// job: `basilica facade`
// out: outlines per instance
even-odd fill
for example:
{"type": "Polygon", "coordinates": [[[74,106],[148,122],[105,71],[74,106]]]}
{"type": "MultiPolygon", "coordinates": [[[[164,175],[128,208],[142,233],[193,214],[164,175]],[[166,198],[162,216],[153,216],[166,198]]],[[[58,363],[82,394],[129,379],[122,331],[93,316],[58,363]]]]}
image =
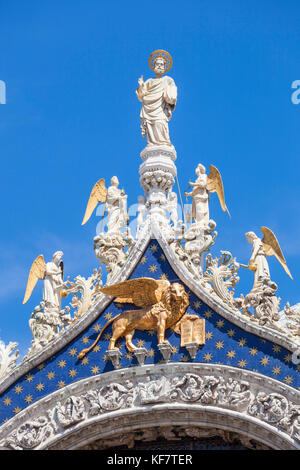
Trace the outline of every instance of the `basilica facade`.
{"type": "Polygon", "coordinates": [[[44,283],[43,299],[33,310],[29,324],[34,338],[28,353],[19,363],[15,342],[0,348],[0,449],[70,450],[139,449],[247,449],[300,450],[300,394],[299,368],[300,324],[299,311],[288,304],[280,311],[276,285],[271,278],[267,257],[274,255],[281,264],[287,275],[291,275],[278,241],[271,229],[263,226],[261,238],[251,231],[245,235],[252,249],[248,265],[242,266],[253,272],[254,283],[251,291],[237,297],[234,292],[239,279],[241,265],[230,252],[222,250],[215,259],[209,250],[217,241],[216,223],[209,215],[209,194],[216,193],[224,212],[228,212],[221,174],[212,164],[207,172],[203,163],[198,163],[195,182],[190,182],[191,212],[179,215],[178,195],[175,191],[177,175],[176,151],[170,140],[168,124],[176,107],[177,89],[174,80],[164,74],[172,67],[172,59],[166,51],[155,51],[148,62],[156,77],[138,83],[137,96],[141,103],[141,130],[148,143],[141,153],[140,182],[144,195],[139,197],[135,232],[130,228],[127,210],[127,195],[119,186],[119,179],[113,176],[107,188],[104,178],[96,182],[89,197],[82,224],[87,223],[98,203],[105,203],[107,222],[94,239],[94,251],[100,265],[87,279],[79,275],[72,281],[64,281],[63,252],[56,252],[47,264],[41,254],[34,262],[30,270],[24,300],[28,302],[37,282],[44,283]]]}

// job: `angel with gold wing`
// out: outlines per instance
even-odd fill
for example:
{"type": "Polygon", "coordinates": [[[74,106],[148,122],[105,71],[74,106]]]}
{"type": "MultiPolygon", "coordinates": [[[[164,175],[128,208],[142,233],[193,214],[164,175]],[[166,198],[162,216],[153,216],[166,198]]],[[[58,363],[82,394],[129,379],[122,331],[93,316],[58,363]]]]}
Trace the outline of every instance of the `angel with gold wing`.
{"type": "Polygon", "coordinates": [[[273,232],[268,227],[260,227],[264,236],[261,240],[254,232],[248,232],[245,234],[247,241],[253,245],[251,257],[247,266],[240,263],[241,266],[254,271],[254,281],[253,290],[255,290],[260,284],[263,279],[270,279],[270,275],[269,266],[266,257],[274,255],[278,261],[279,261],[290,278],[293,279],[291,274],[287,266],[287,264],[277,239],[273,232]]]}
{"type": "Polygon", "coordinates": [[[105,186],[105,180],[101,179],[97,181],[92,190],[89,198],[82,224],[83,225],[88,221],[92,214],[98,203],[105,203],[104,213],[106,209],[108,214],[107,229],[109,233],[119,233],[121,228],[128,223],[127,204],[127,196],[124,191],[118,188],[119,182],[118,177],[114,176],[111,179],[111,186],[107,189],[105,186]]]}
{"type": "Polygon", "coordinates": [[[217,168],[210,164],[210,172],[208,176],[206,173],[206,168],[200,163],[195,170],[197,177],[195,183],[189,182],[189,185],[193,187],[192,192],[188,193],[186,191],[185,196],[193,196],[192,209],[192,219],[199,225],[206,227],[209,225],[209,193],[216,192],[218,196],[222,210],[227,212],[230,217],[229,212],[225,203],[225,199],[223,185],[221,176],[217,168]]]}
{"type": "Polygon", "coordinates": [[[163,344],[168,342],[165,338],[165,330],[175,325],[181,318],[184,314],[189,304],[189,297],[183,286],[178,283],[171,283],[166,280],[155,280],[151,278],[138,278],[118,283],[110,286],[106,286],[100,290],[105,294],[116,297],[115,302],[122,303],[131,303],[142,308],[133,310],[127,310],[121,313],[107,322],[100,332],[94,343],[88,348],[81,351],[77,358],[80,359],[93,349],[101,337],[105,329],[112,323],[112,335],[108,349],[111,350],[117,349],[116,342],[120,337],[125,337],[126,345],[127,349],[131,352],[135,350],[136,346],[131,342],[136,329],[143,331],[146,330],[157,330],[158,344],[163,344]]]}
{"type": "Polygon", "coordinates": [[[63,251],[58,251],[53,254],[52,262],[45,263],[43,255],[39,255],[34,261],[31,267],[28,278],[23,304],[25,304],[29,299],[36,284],[39,279],[44,280],[43,297],[43,301],[45,306],[45,310],[57,312],[61,311],[61,290],[64,286],[63,279],[63,263],[62,259],[63,255],[63,251]]]}

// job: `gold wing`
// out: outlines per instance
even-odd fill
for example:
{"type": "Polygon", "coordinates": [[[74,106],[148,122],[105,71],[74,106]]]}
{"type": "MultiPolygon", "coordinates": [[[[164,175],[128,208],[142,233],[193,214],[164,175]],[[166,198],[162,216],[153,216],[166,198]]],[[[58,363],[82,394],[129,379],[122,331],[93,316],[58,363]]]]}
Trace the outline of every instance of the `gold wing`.
{"type": "Polygon", "coordinates": [[[140,307],[145,307],[159,302],[164,291],[170,284],[168,280],[155,280],[151,278],[138,278],[118,283],[110,286],[106,286],[99,290],[103,293],[117,298],[114,302],[123,303],[132,303],[140,307]]]}
{"type": "Polygon", "coordinates": [[[212,165],[210,165],[210,171],[208,176],[207,177],[207,190],[210,192],[216,192],[218,196],[222,210],[227,212],[230,217],[230,214],[226,205],[225,202],[224,190],[221,175],[217,168],[212,165]]]}
{"type": "Polygon", "coordinates": [[[95,208],[99,202],[101,203],[106,202],[107,192],[107,190],[105,186],[105,181],[104,179],[100,179],[100,180],[96,182],[91,192],[87,205],[84,217],[82,222],[82,226],[83,225],[88,221],[92,214],[95,208]]]}
{"type": "Polygon", "coordinates": [[[293,279],[293,278],[287,266],[284,256],[282,252],[278,241],[276,237],[272,231],[269,228],[265,227],[261,227],[261,230],[264,235],[263,240],[262,238],[263,247],[264,251],[267,256],[271,256],[274,255],[279,262],[280,262],[284,269],[291,279],[293,279]]]}
{"type": "Polygon", "coordinates": [[[29,274],[23,302],[24,305],[29,299],[36,284],[39,278],[40,279],[44,279],[45,276],[46,266],[43,255],[39,255],[34,261],[32,264],[29,274]]]}

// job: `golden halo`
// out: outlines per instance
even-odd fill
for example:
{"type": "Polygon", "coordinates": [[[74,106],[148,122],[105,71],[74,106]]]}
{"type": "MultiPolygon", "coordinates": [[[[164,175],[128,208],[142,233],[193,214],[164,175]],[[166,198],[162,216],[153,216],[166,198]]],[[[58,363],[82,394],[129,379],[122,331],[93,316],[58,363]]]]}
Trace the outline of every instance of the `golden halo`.
{"type": "Polygon", "coordinates": [[[157,50],[153,52],[152,52],[149,57],[149,64],[150,68],[154,71],[154,64],[155,60],[159,57],[161,57],[165,60],[166,66],[164,73],[168,72],[171,69],[173,62],[171,55],[166,51],[162,50],[157,50]]]}

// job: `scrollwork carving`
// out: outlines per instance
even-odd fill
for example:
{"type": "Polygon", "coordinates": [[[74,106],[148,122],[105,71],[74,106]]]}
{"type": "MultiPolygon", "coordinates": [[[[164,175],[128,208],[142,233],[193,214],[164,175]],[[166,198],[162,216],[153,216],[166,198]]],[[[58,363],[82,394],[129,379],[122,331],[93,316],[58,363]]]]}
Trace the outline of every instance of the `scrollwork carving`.
{"type": "Polygon", "coordinates": [[[42,416],[27,422],[20,426],[17,430],[13,431],[7,439],[3,443],[6,447],[14,450],[33,449],[49,438],[54,435],[54,429],[47,417],[42,416]]]}
{"type": "Polygon", "coordinates": [[[120,270],[124,264],[128,256],[129,251],[125,252],[125,248],[131,248],[133,244],[133,237],[131,236],[129,228],[127,226],[127,230],[123,233],[101,233],[94,238],[94,249],[96,256],[99,260],[100,264],[104,264],[108,273],[107,276],[107,283],[111,282],[111,281],[116,275],[120,270]]]}
{"type": "Polygon", "coordinates": [[[66,401],[63,406],[60,401],[55,408],[55,413],[56,419],[60,426],[64,428],[68,427],[77,423],[81,421],[85,418],[85,408],[84,403],[81,397],[77,397],[71,396],[66,401]]]}
{"type": "Polygon", "coordinates": [[[238,308],[237,301],[234,297],[235,287],[240,279],[238,275],[239,265],[233,257],[231,253],[227,251],[221,251],[221,254],[219,258],[212,258],[211,254],[206,255],[206,270],[203,277],[203,281],[210,284],[213,288],[214,292],[221,301],[235,310],[238,308]]]}

